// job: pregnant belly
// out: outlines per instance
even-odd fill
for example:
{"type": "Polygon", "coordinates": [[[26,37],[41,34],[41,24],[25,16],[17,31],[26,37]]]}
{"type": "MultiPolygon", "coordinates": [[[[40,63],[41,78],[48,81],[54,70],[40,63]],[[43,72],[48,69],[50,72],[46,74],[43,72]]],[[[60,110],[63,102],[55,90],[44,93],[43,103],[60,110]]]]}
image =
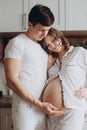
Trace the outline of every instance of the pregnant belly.
{"type": "Polygon", "coordinates": [[[57,77],[50,81],[47,85],[43,93],[43,99],[42,97],[43,102],[48,102],[57,107],[58,108],[60,109],[58,110],[63,110],[67,109],[64,107],[63,98],[62,91],[62,87],[61,82],[58,76],[57,77]]]}

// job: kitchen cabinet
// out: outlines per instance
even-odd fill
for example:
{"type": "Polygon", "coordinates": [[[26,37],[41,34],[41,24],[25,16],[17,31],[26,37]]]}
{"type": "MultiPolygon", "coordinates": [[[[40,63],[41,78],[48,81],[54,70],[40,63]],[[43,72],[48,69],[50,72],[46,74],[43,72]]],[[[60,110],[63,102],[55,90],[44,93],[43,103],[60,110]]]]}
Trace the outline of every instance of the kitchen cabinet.
{"type": "Polygon", "coordinates": [[[26,31],[27,27],[27,21],[28,5],[28,1],[26,0],[0,0],[0,32],[19,32],[26,31]]]}
{"type": "Polygon", "coordinates": [[[87,30],[87,0],[66,0],[66,12],[65,10],[66,14],[66,30],[87,30]]]}
{"type": "Polygon", "coordinates": [[[36,4],[42,4],[47,6],[51,9],[54,14],[55,18],[55,21],[53,26],[60,30],[68,31],[73,30],[87,30],[87,9],[86,4],[87,6],[87,0],[53,0],[55,1],[51,0],[18,0],[0,0],[0,32],[23,32],[27,30],[28,16],[28,14],[31,8],[36,4]]]}
{"type": "Polygon", "coordinates": [[[12,116],[11,108],[0,108],[0,128],[1,126],[0,130],[13,130],[12,116]]]}
{"type": "Polygon", "coordinates": [[[53,0],[55,1],[51,0],[28,0],[29,10],[30,10],[33,5],[38,4],[43,4],[49,6],[47,7],[51,7],[50,8],[54,14],[55,18],[55,22],[53,26],[60,30],[68,31],[73,30],[87,30],[87,0],[53,0]]]}

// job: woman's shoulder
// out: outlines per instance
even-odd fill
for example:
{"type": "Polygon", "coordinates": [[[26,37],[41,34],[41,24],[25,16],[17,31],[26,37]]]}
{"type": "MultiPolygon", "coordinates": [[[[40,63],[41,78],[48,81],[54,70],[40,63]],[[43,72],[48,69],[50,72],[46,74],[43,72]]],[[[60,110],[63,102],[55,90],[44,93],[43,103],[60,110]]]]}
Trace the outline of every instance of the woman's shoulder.
{"type": "Polygon", "coordinates": [[[81,52],[84,51],[82,52],[87,51],[84,47],[80,46],[76,47],[74,47],[74,50],[81,51],[81,52]]]}

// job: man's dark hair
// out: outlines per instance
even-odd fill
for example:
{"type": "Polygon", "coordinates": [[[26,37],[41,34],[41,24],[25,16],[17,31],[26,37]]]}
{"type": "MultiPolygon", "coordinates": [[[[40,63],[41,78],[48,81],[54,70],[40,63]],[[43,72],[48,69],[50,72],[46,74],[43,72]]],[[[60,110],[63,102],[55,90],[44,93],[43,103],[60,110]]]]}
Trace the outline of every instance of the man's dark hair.
{"type": "Polygon", "coordinates": [[[32,23],[34,26],[39,23],[43,25],[44,26],[49,26],[53,24],[55,19],[54,20],[54,16],[50,9],[46,6],[41,5],[37,4],[39,5],[35,5],[31,10],[28,17],[28,21],[32,23]]]}

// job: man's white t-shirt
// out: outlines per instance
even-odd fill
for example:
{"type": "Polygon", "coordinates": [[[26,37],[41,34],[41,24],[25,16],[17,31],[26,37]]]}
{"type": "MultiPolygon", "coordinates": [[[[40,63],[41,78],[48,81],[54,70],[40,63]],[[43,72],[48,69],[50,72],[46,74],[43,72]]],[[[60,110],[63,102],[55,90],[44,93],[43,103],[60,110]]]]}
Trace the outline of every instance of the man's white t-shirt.
{"type": "Polygon", "coordinates": [[[36,43],[30,39],[25,35],[24,34],[20,34],[11,40],[9,42],[5,50],[5,58],[12,58],[20,60],[21,62],[20,74],[19,76],[20,80],[28,90],[38,98],[40,98],[40,96],[44,87],[47,77],[47,66],[48,56],[46,52],[41,48],[40,44],[36,43]]]}

